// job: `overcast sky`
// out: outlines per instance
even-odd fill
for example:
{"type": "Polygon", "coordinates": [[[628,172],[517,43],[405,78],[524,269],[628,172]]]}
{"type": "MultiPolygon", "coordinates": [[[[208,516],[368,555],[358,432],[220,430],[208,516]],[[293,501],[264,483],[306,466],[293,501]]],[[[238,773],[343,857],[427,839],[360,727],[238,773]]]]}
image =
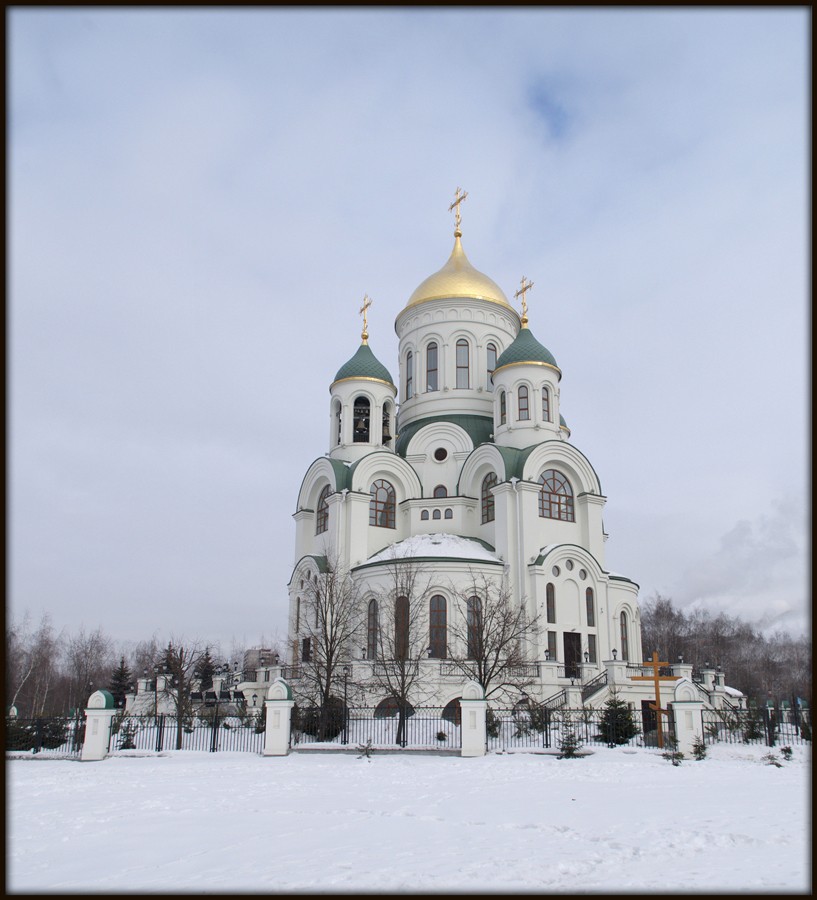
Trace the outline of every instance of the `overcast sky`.
{"type": "Polygon", "coordinates": [[[512,296],[523,274],[536,283],[529,296],[531,328],[562,368],[562,409],[576,444],[597,468],[606,497],[607,567],[640,583],[642,601],[655,593],[794,632],[810,627],[809,417],[810,11],[803,9],[531,10],[18,9],[8,12],[9,578],[12,617],[49,611],[58,627],[101,627],[123,641],[174,634],[251,645],[284,633],[297,493],[307,465],[328,450],[328,384],[359,344],[361,297],[371,295],[370,346],[396,378],[395,318],[416,286],[449,258],[454,223],[447,209],[457,185],[470,194],[462,207],[463,245],[471,262],[512,296]]]}

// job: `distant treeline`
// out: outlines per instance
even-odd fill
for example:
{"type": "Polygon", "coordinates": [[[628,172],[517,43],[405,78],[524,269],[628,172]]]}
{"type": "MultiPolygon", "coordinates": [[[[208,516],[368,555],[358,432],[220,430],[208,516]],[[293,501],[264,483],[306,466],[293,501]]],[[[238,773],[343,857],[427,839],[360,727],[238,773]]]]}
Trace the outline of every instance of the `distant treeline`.
{"type": "Polygon", "coordinates": [[[656,594],[641,604],[642,648],[646,658],[658,649],[661,659],[676,663],[680,655],[696,669],[720,665],[725,673],[726,684],[740,690],[750,698],[763,705],[770,698],[777,703],[799,697],[812,704],[812,642],[805,636],[793,637],[784,631],[767,636],[738,617],[698,610],[686,612],[675,607],[671,598],[656,594]]]}

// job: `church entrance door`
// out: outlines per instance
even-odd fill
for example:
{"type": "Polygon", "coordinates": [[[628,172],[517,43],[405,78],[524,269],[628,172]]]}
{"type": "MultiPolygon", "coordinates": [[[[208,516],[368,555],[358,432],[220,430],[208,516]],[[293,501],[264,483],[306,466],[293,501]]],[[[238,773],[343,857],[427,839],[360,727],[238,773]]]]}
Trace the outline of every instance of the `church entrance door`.
{"type": "Polygon", "coordinates": [[[581,644],[581,635],[576,633],[566,633],[564,635],[564,647],[565,675],[569,678],[580,678],[581,644]]]}

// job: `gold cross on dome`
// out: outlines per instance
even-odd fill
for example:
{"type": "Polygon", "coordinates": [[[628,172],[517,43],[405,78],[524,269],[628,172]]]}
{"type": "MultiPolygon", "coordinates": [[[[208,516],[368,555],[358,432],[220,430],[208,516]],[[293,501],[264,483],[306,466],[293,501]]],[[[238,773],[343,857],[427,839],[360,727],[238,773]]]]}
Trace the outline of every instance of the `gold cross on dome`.
{"type": "Polygon", "coordinates": [[[525,293],[533,287],[533,282],[527,281],[525,276],[523,276],[520,283],[520,289],[515,292],[515,298],[521,298],[522,314],[523,322],[527,323],[527,303],[525,293]]]}
{"type": "Polygon", "coordinates": [[[461,217],[460,212],[460,205],[468,195],[467,192],[462,192],[459,186],[457,187],[455,193],[455,200],[449,207],[449,211],[455,210],[455,234],[459,234],[460,230],[461,217]]]}
{"type": "Polygon", "coordinates": [[[363,318],[363,324],[362,339],[365,344],[368,338],[367,323],[367,312],[372,303],[372,301],[366,293],[363,300],[363,304],[359,311],[363,318]]]}

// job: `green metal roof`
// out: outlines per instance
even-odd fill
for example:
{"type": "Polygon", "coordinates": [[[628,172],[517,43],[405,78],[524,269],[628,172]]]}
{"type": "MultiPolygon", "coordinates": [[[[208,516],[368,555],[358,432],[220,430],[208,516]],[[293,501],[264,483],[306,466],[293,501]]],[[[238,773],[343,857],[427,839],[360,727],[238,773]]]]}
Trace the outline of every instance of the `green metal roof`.
{"type": "Polygon", "coordinates": [[[367,343],[362,343],[353,357],[340,368],[335,377],[334,381],[350,378],[369,378],[383,381],[394,386],[392,378],[385,366],[377,360],[367,343]]]}
{"type": "Polygon", "coordinates": [[[490,442],[494,427],[492,418],[474,415],[454,415],[428,417],[418,420],[403,428],[398,425],[398,435],[395,448],[397,453],[405,458],[407,448],[411,440],[418,431],[427,425],[445,422],[459,426],[469,435],[475,448],[480,444],[490,442]]]}
{"type": "Polygon", "coordinates": [[[495,370],[499,370],[504,366],[512,364],[519,364],[531,362],[548,364],[558,369],[556,361],[552,354],[534,337],[529,328],[522,327],[516,338],[497,360],[495,370]]]}

